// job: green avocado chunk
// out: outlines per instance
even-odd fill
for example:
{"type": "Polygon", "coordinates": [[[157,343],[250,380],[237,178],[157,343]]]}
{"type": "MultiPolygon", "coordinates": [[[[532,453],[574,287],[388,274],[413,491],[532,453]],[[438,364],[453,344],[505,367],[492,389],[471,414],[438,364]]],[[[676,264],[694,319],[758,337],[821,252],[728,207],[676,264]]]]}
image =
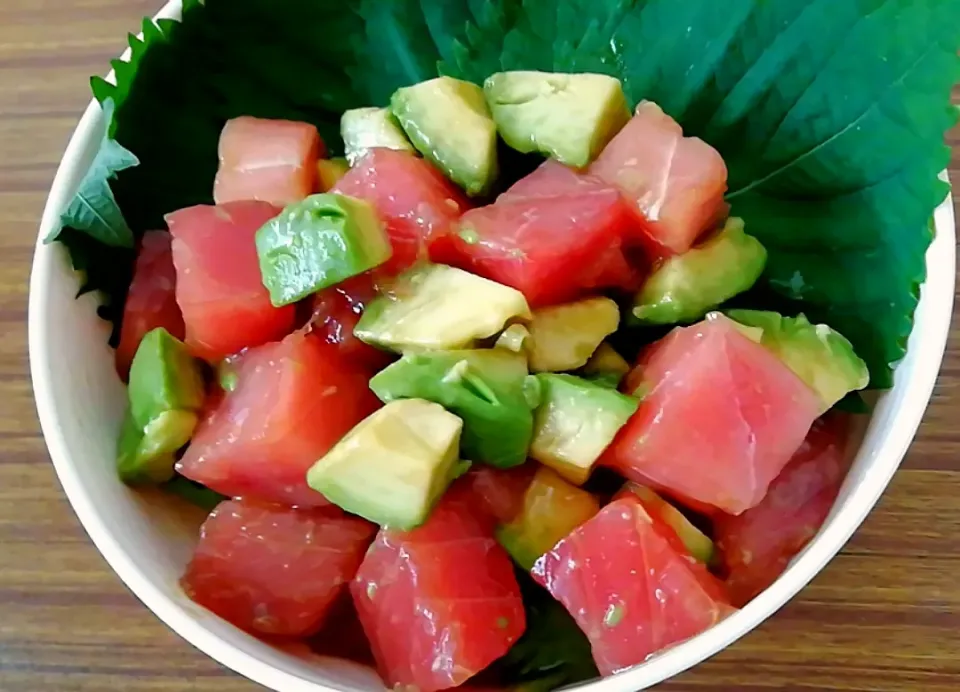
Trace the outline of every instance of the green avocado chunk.
{"type": "Polygon", "coordinates": [[[620,320],[619,308],[613,300],[605,297],[594,297],[571,303],[552,306],[536,310],[529,325],[530,336],[525,345],[529,355],[530,367],[533,372],[556,372],[571,371],[585,366],[603,341],[617,330],[620,320]]]}
{"type": "Polygon", "coordinates": [[[438,264],[418,266],[401,275],[387,291],[369,304],[355,327],[354,334],[368,344],[399,352],[428,349],[444,350],[470,348],[477,340],[489,338],[501,331],[505,323],[514,318],[529,319],[531,315],[525,298],[519,291],[453,267],[438,264]]]}
{"type": "Polygon", "coordinates": [[[463,431],[461,439],[461,457],[502,468],[516,466],[525,463],[533,432],[533,413],[525,391],[525,381],[528,374],[525,356],[502,349],[481,350],[439,351],[407,354],[378,374],[370,382],[370,387],[384,403],[409,398],[420,398],[440,404],[463,420],[463,431]]]}
{"type": "Polygon", "coordinates": [[[567,74],[526,71],[497,73],[486,79],[484,93],[500,134],[509,146],[523,153],[540,152],[570,166],[582,168],[588,165],[630,119],[630,113],[620,81],[610,76],[598,74],[567,74]]]}
{"type": "Polygon", "coordinates": [[[532,458],[549,467],[574,484],[581,485],[588,479],[595,463],[620,429],[635,412],[639,404],[638,400],[609,388],[572,375],[556,374],[540,374],[535,376],[541,387],[541,404],[535,415],[534,438],[530,453],[532,458]]]}
{"type": "Polygon", "coordinates": [[[256,233],[256,242],[263,284],[268,289],[272,304],[278,307],[294,303],[316,292],[374,268],[387,261],[392,256],[392,248],[384,226],[373,207],[364,201],[333,193],[316,194],[290,206],[256,233]]]}
{"type": "Polygon", "coordinates": [[[346,111],[341,118],[341,135],[344,143],[346,160],[353,166],[372,148],[385,148],[413,153],[416,151],[398,122],[388,108],[372,108],[359,108],[346,111]]]}
{"type": "Polygon", "coordinates": [[[869,371],[864,361],[857,356],[851,343],[838,332],[824,324],[811,324],[802,313],[794,318],[782,316],[774,312],[743,310],[729,310],[727,316],[739,324],[753,330],[760,330],[759,342],[775,354],[818,394],[823,404],[822,413],[828,410],[850,392],[865,389],[869,383],[869,371]]]}
{"type": "Polygon", "coordinates": [[[529,571],[540,557],[554,548],[556,544],[599,512],[600,506],[596,496],[570,483],[550,468],[539,466],[524,496],[523,506],[519,514],[510,521],[497,527],[495,532],[498,542],[503,546],[518,565],[529,571]]]}
{"type": "Polygon", "coordinates": [[[450,483],[465,471],[458,457],[462,421],[438,404],[420,399],[404,399],[389,403],[361,422],[308,471],[307,484],[343,509],[378,524],[404,530],[412,529],[426,521],[431,510],[450,483]]]}
{"type": "Polygon", "coordinates": [[[350,165],[346,158],[335,158],[333,159],[324,159],[317,162],[318,185],[320,192],[328,192],[350,171],[350,165]]]}
{"type": "Polygon", "coordinates": [[[481,88],[475,84],[446,77],[441,77],[400,89],[392,97],[390,107],[416,149],[466,191],[469,196],[484,196],[490,192],[498,175],[497,148],[497,129],[489,111],[481,88]]]}
{"type": "Polygon", "coordinates": [[[695,322],[725,301],[749,289],[758,280],[766,265],[767,253],[759,241],[744,232],[744,224],[741,219],[731,218],[720,233],[681,255],[672,257],[663,262],[647,280],[636,298],[632,312],[634,323],[648,325],[665,325],[695,322]]]}
{"type": "Polygon", "coordinates": [[[512,324],[505,329],[497,338],[494,346],[499,349],[504,349],[516,353],[526,354],[527,346],[530,339],[530,333],[526,326],[519,324],[512,324]]]}
{"type": "Polygon", "coordinates": [[[128,393],[129,407],[122,426],[118,446],[118,471],[123,481],[130,483],[162,483],[171,479],[174,473],[174,454],[188,442],[197,424],[199,411],[204,401],[204,384],[199,364],[188,352],[185,345],[161,327],[151,331],[143,338],[131,365],[128,393]]]}
{"type": "Polygon", "coordinates": [[[176,460],[172,452],[160,455],[149,455],[145,448],[141,449],[144,437],[143,430],[135,423],[129,409],[123,418],[117,449],[117,467],[121,480],[130,485],[149,484],[161,484],[173,478],[176,460]]]}
{"type": "Polygon", "coordinates": [[[628,362],[607,342],[603,342],[597,349],[585,366],[581,370],[582,376],[588,380],[616,390],[625,376],[629,373],[631,368],[628,362]]]}

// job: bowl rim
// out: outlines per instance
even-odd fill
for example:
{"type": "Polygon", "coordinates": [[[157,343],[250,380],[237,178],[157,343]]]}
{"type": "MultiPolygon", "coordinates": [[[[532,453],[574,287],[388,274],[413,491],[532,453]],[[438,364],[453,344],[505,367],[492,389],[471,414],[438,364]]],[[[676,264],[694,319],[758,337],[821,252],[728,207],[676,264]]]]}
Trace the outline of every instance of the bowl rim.
{"type": "MultiPolygon", "coordinates": [[[[921,303],[927,312],[924,334],[911,334],[911,355],[917,361],[909,379],[894,384],[902,398],[896,427],[886,433],[886,440],[867,476],[838,511],[836,506],[821,531],[774,584],[739,611],[702,634],[653,657],[644,664],[605,678],[566,688],[586,692],[632,692],[664,681],[707,659],[750,632],[787,603],[821,571],[851,537],[878,501],[912,443],[933,391],[945,351],[954,304],[956,261],[956,228],[951,195],[936,212],[936,235],[927,255],[927,277],[921,289],[921,303]]],[[[29,288],[28,347],[34,394],[44,439],[63,490],[90,539],[123,582],[161,621],[192,645],[226,667],[267,688],[287,692],[338,692],[338,688],[316,683],[281,669],[224,641],[161,591],[120,545],[85,492],[60,425],[63,414],[57,407],[52,380],[40,364],[47,362],[51,343],[44,321],[43,296],[54,272],[64,270],[62,254],[43,242],[68,198],[67,183],[90,139],[103,130],[102,115],[96,99],[91,101],[70,140],[47,198],[35,248],[29,288]]],[[[181,0],[170,0],[153,19],[180,17],[181,0]]],[[[129,48],[120,59],[129,59],[129,48]]]]}

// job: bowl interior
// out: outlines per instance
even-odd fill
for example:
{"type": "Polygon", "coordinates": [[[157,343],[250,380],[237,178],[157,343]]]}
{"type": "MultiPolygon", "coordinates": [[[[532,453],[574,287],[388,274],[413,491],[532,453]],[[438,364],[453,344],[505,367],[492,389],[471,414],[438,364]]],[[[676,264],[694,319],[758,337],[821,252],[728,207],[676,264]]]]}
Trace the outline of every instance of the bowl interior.
{"type": "MultiPolygon", "coordinates": [[[[107,325],[97,318],[94,296],[75,299],[79,284],[61,247],[42,243],[92,160],[104,128],[98,106],[91,104],[70,144],[54,184],[42,221],[31,280],[29,316],[29,348],[36,400],[43,431],[60,480],[78,516],[103,555],[132,591],[175,631],[215,659],[267,687],[288,692],[327,690],[383,690],[383,685],[373,671],[350,662],[312,656],[295,648],[282,650],[263,643],[220,620],[185,597],[177,584],[196,540],[203,514],[169,497],[131,491],[118,481],[114,467],[114,449],[125,402],[125,391],[114,370],[107,325]]],[[[955,266],[955,237],[952,205],[945,203],[936,213],[937,236],[927,256],[928,270],[908,355],[897,371],[895,388],[881,396],[834,509],[818,535],[778,582],[738,613],[699,637],[661,654],[644,665],[610,678],[580,686],[598,692],[629,692],[653,685],[712,655],[759,624],[802,588],[842,546],[879,498],[911,442],[930,397],[943,354],[953,306],[955,266]]],[[[163,11],[166,16],[177,15],[176,2],[163,11]]]]}

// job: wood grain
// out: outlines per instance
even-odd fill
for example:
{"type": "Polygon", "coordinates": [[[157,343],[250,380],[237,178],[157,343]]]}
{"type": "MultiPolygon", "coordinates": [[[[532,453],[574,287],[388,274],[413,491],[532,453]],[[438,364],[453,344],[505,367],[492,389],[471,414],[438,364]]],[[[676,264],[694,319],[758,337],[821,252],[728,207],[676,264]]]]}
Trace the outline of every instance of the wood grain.
{"type": "MultiPolygon", "coordinates": [[[[158,10],[160,0],[4,0],[0,5],[0,418],[0,692],[250,692],[259,688],[220,667],[171,633],[129,593],[102,560],[77,523],[57,483],[36,423],[26,356],[26,299],[31,254],[41,209],[64,147],[89,97],[87,76],[106,71],[107,60],[121,52],[125,33],[136,29],[140,17],[158,10]]],[[[960,686],[960,463],[960,358],[955,331],[934,399],[905,465],[873,514],[844,551],[812,585],[766,625],[714,659],[660,688],[668,691],[851,690],[891,692],[957,690],[960,686]]],[[[960,158],[954,157],[952,171],[960,177],[960,158]]]]}

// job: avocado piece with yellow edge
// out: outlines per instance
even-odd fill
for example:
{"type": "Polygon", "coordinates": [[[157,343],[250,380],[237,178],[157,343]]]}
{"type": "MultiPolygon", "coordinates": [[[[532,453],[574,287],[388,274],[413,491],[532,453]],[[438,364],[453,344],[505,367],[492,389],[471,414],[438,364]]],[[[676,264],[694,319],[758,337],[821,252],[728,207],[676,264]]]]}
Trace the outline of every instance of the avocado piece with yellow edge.
{"type": "Polygon", "coordinates": [[[321,192],[328,192],[349,172],[350,168],[349,162],[345,158],[322,159],[317,163],[318,184],[321,192]]]}
{"type": "Polygon", "coordinates": [[[163,328],[155,328],[143,337],[131,365],[128,391],[131,413],[137,426],[143,430],[161,414],[176,410],[199,411],[204,402],[205,391],[202,373],[198,361],[192,357],[184,344],[163,328]]]}
{"type": "Polygon", "coordinates": [[[140,430],[129,422],[123,424],[130,427],[122,434],[118,452],[118,467],[122,480],[130,484],[144,483],[149,484],[163,483],[173,478],[176,461],[176,452],[188,443],[199,421],[198,414],[190,411],[177,410],[164,412],[148,424],[144,430],[140,430]]]}
{"type": "Polygon", "coordinates": [[[447,77],[440,77],[395,91],[391,99],[390,109],[417,150],[440,169],[451,180],[463,188],[470,197],[485,196],[491,191],[498,175],[497,144],[497,130],[485,100],[482,88],[475,84],[447,77]]]}
{"type": "Polygon", "coordinates": [[[380,525],[403,530],[413,529],[425,522],[436,503],[449,485],[464,469],[459,459],[462,420],[438,404],[421,399],[403,399],[389,403],[362,421],[308,471],[307,480],[309,486],[343,509],[380,525]]]}
{"type": "Polygon", "coordinates": [[[580,486],[588,479],[595,463],[639,406],[639,400],[604,386],[575,376],[562,374],[540,374],[535,376],[540,385],[541,403],[534,416],[534,438],[530,452],[530,457],[553,469],[570,482],[580,486]]]}
{"type": "Polygon", "coordinates": [[[751,288],[763,273],[767,259],[767,251],[757,239],[745,233],[743,220],[731,217],[719,233],[683,254],[668,258],[650,275],[636,297],[632,311],[632,323],[644,325],[667,325],[693,323],[727,300],[751,288]]]}
{"type": "Polygon", "coordinates": [[[185,345],[162,328],[157,328],[145,335],[132,361],[128,391],[129,407],[123,423],[118,443],[117,464],[121,479],[128,483],[163,483],[174,476],[174,454],[189,441],[198,422],[200,410],[204,403],[205,391],[200,365],[189,353],[185,345]]]}
{"type": "Polygon", "coordinates": [[[495,348],[507,350],[516,353],[525,354],[528,341],[530,337],[530,332],[523,324],[514,324],[509,326],[500,334],[495,343],[495,348]]]}
{"type": "Polygon", "coordinates": [[[508,321],[515,319],[528,320],[532,316],[523,294],[514,289],[446,265],[426,264],[407,271],[379,296],[368,305],[354,330],[354,334],[365,343],[401,353],[408,350],[449,350],[471,348],[477,341],[497,335],[508,321]]]}
{"type": "Polygon", "coordinates": [[[525,462],[533,431],[533,408],[528,400],[525,383],[528,373],[526,357],[500,348],[456,351],[433,351],[407,354],[372,378],[369,387],[384,402],[410,398],[419,398],[437,403],[462,419],[461,453],[464,458],[502,468],[517,466],[525,462]]]}
{"type": "Polygon", "coordinates": [[[759,343],[775,354],[818,395],[822,403],[821,413],[825,412],[850,392],[865,389],[869,383],[869,371],[865,362],[856,354],[852,345],[843,335],[824,324],[811,324],[803,313],[794,318],[786,317],[774,312],[747,310],[729,310],[726,314],[731,320],[756,334],[759,330],[759,343]]]}
{"type": "Polygon", "coordinates": [[[585,366],[600,344],[618,328],[620,317],[618,305],[609,298],[595,297],[567,304],[552,306],[535,311],[528,327],[530,336],[526,343],[532,372],[561,372],[575,370],[585,366]]]}
{"type": "Polygon", "coordinates": [[[607,75],[586,73],[569,74],[528,71],[495,73],[484,82],[484,93],[500,135],[510,147],[522,153],[539,152],[567,165],[579,168],[587,166],[628,122],[631,114],[620,81],[607,75]]]}
{"type": "Polygon", "coordinates": [[[334,193],[321,193],[289,206],[256,233],[256,245],[263,284],[269,291],[272,304],[278,307],[293,304],[312,294],[383,264],[392,257],[392,247],[383,223],[371,204],[365,201],[334,193]]]}
{"type": "Polygon", "coordinates": [[[677,534],[681,541],[695,559],[707,565],[712,565],[716,556],[715,547],[713,541],[691,523],[683,513],[647,486],[632,482],[627,482],[622,491],[632,493],[640,499],[647,511],[660,519],[677,534]]]}
{"type": "Polygon", "coordinates": [[[129,409],[123,419],[117,447],[117,469],[121,480],[129,485],[156,485],[164,483],[173,478],[176,461],[173,452],[158,455],[149,453],[147,449],[148,445],[144,445],[144,432],[134,421],[129,409]]]}
{"type": "Polygon", "coordinates": [[[522,510],[518,516],[508,523],[497,527],[496,536],[499,542],[517,563],[527,571],[531,570],[537,560],[578,527],[598,513],[600,509],[599,501],[590,493],[570,483],[548,467],[540,466],[525,493],[522,510]]]}
{"type": "Polygon", "coordinates": [[[587,379],[594,382],[601,383],[614,389],[618,388],[621,382],[631,369],[629,364],[609,343],[604,342],[597,349],[582,369],[581,374],[587,379]]]}
{"type": "Polygon", "coordinates": [[[394,115],[386,108],[367,107],[348,110],[341,116],[341,137],[344,143],[345,156],[350,165],[356,165],[371,148],[384,148],[411,153],[415,153],[415,149],[407,137],[394,115]]]}

